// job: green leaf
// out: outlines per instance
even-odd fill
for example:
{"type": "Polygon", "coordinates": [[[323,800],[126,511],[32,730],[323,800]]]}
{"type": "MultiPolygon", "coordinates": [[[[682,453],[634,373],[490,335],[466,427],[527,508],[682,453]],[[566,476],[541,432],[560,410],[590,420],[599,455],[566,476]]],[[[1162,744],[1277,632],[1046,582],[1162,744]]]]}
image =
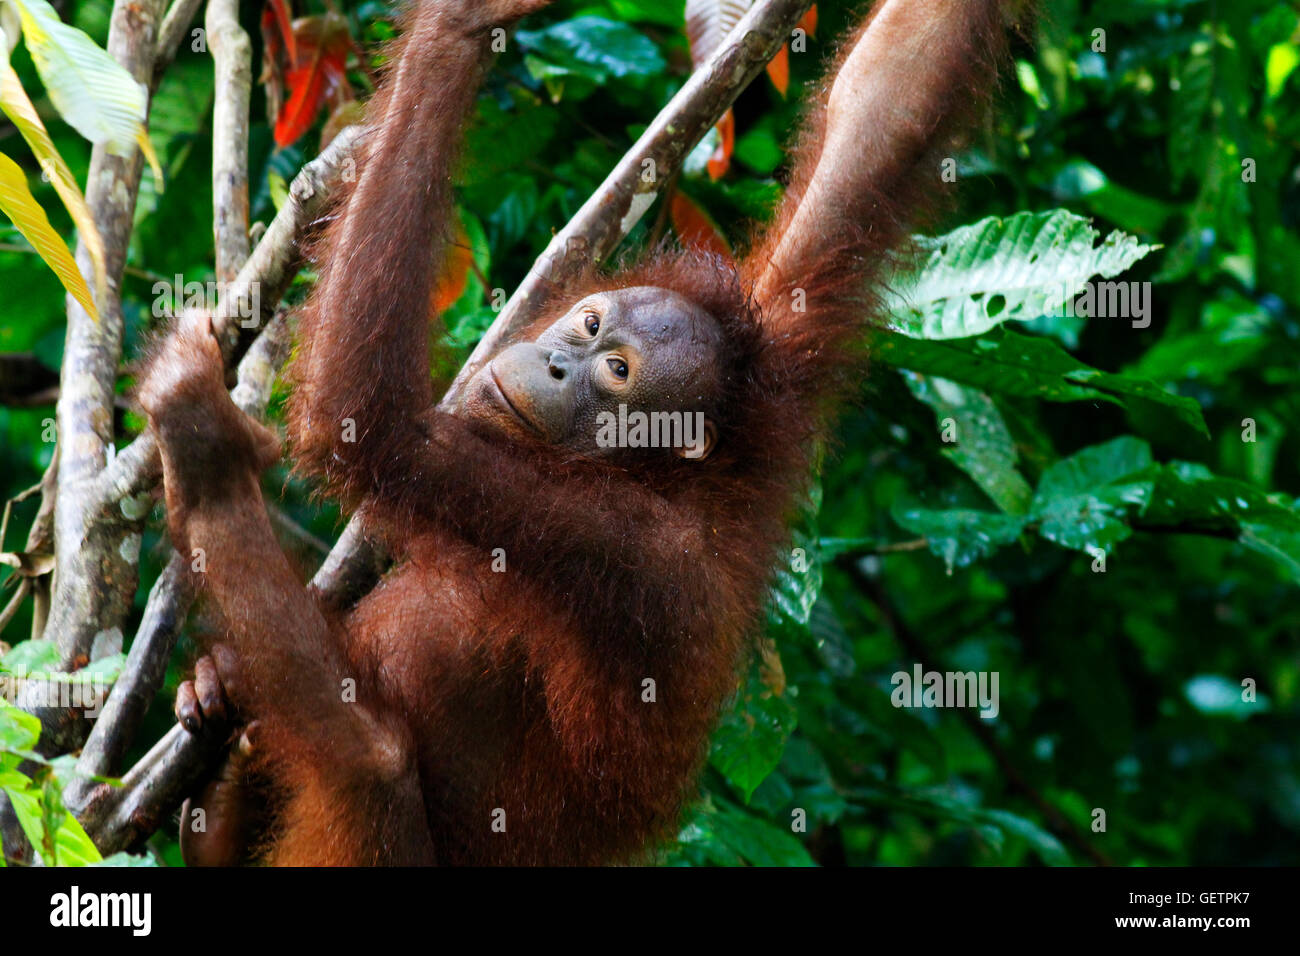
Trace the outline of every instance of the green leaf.
{"type": "Polygon", "coordinates": [[[581,76],[600,84],[611,78],[640,77],[661,74],[667,67],[654,42],[630,25],[588,15],[578,17],[538,30],[518,30],[514,37],[523,50],[534,55],[534,62],[528,66],[531,71],[546,65],[546,75],[554,77],[557,70],[581,76]]]}
{"type": "Polygon", "coordinates": [[[1152,470],[1156,487],[1141,515],[1143,523],[1194,532],[1219,533],[1236,531],[1240,544],[1275,561],[1296,581],[1300,581],[1300,511],[1295,500],[1285,495],[1267,493],[1245,482],[1216,476],[1200,465],[1176,461],[1152,470]]]}
{"type": "Polygon", "coordinates": [[[988,391],[1055,402],[1102,401],[1150,413],[1207,438],[1209,434],[1199,404],[1193,399],[1175,394],[1150,381],[1130,375],[1102,372],[1079,361],[1049,339],[1003,331],[979,338],[924,340],[882,330],[872,333],[872,356],[894,366],[927,375],[935,375],[988,391]]]}
{"type": "Polygon", "coordinates": [[[995,404],[987,395],[943,378],[907,374],[903,377],[914,395],[933,409],[939,422],[941,435],[946,435],[945,422],[951,420],[956,441],[944,443],[943,454],[969,475],[1003,512],[1022,515],[1027,512],[1033,493],[1028,483],[1016,469],[1017,454],[1013,440],[995,404]]]}
{"type": "Polygon", "coordinates": [[[898,277],[885,301],[893,326],[910,336],[931,339],[961,338],[980,334],[1008,320],[1029,320],[1059,309],[1075,297],[1093,275],[1109,278],[1119,274],[1154,249],[1121,232],[1113,232],[1097,247],[1098,232],[1085,219],[1062,210],[1043,213],[1019,213],[1006,218],[990,217],[937,238],[919,239],[920,247],[930,253],[919,270],[898,277]]]}
{"type": "Polygon", "coordinates": [[[31,639],[14,645],[10,651],[0,658],[0,671],[26,674],[37,673],[57,673],[60,669],[60,658],[56,642],[48,639],[31,639]]]}
{"type": "Polygon", "coordinates": [[[41,726],[39,718],[20,709],[0,698],[0,751],[14,751],[18,752],[30,750],[36,746],[41,732],[41,726]]]}
{"type": "Polygon", "coordinates": [[[1017,539],[1026,521],[1021,516],[968,509],[935,510],[896,504],[891,510],[892,518],[902,527],[925,538],[932,553],[942,558],[949,573],[955,568],[964,567],[978,559],[990,555],[998,548],[1017,539]]]}
{"type": "Polygon", "coordinates": [[[1149,446],[1138,439],[1126,436],[1102,444],[1089,447],[1054,464],[1044,472],[1035,496],[1031,517],[1038,522],[1040,535],[1065,547],[1090,552],[1096,549],[1108,550],[1132,534],[1127,518],[1131,510],[1144,508],[1152,496],[1155,480],[1146,471],[1152,463],[1149,446]]]}
{"type": "Polygon", "coordinates": [[[716,798],[701,805],[677,838],[681,844],[702,849],[706,862],[725,864],[746,863],[756,866],[816,866],[804,847],[792,833],[721,799],[716,798]]]}
{"type": "Polygon", "coordinates": [[[823,585],[823,572],[817,521],[822,495],[820,483],[815,481],[807,499],[802,504],[798,518],[792,529],[790,559],[778,562],[774,570],[774,580],[769,593],[768,614],[769,632],[778,639],[793,639],[807,636],[810,617],[823,585]]]}
{"type": "Polygon", "coordinates": [[[760,660],[755,661],[735,704],[724,716],[713,736],[710,762],[737,790],[747,803],[754,791],[779,764],[786,741],[796,726],[796,711],[784,688],[784,679],[775,647],[768,647],[760,660]]]}

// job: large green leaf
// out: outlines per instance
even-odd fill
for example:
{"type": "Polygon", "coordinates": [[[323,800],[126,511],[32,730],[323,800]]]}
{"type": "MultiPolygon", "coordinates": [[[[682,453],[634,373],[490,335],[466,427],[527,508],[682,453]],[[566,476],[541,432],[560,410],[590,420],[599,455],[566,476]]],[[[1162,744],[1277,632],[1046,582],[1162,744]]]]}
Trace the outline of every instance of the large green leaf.
{"type": "Polygon", "coordinates": [[[514,38],[526,52],[525,64],[534,77],[548,82],[554,96],[556,92],[555,82],[565,76],[574,75],[601,84],[612,78],[651,76],[663,72],[666,64],[654,43],[632,26],[596,16],[587,15],[560,22],[539,30],[518,30],[514,38]]]}
{"type": "Polygon", "coordinates": [[[1274,560],[1296,581],[1300,581],[1300,508],[1290,496],[1267,493],[1246,482],[1215,476],[1203,466],[1185,462],[1172,462],[1151,471],[1155,489],[1141,515],[1144,523],[1191,532],[1219,534],[1236,532],[1238,541],[1244,546],[1274,560]]]}
{"type": "Polygon", "coordinates": [[[1149,445],[1135,438],[1126,436],[1090,447],[1056,463],[1044,472],[1035,495],[1031,516],[1037,521],[1040,535],[1065,547],[1081,550],[1109,549],[1132,534],[1127,518],[1131,510],[1143,508],[1149,502],[1154,486],[1154,478],[1146,471],[1152,463],[1149,445]]]}
{"type": "Polygon", "coordinates": [[[929,255],[917,271],[897,277],[885,302],[894,327],[911,336],[932,339],[961,338],[980,334],[1008,320],[1030,320],[1056,309],[1081,292],[1086,282],[1097,275],[1107,278],[1120,274],[1155,248],[1138,242],[1135,238],[1115,231],[1097,246],[1099,235],[1088,220],[1062,210],[1043,213],[1019,213],[1006,218],[990,217],[941,237],[918,240],[929,255]]]}
{"type": "Polygon", "coordinates": [[[925,340],[883,330],[872,334],[872,355],[892,365],[927,375],[936,375],[983,390],[1056,402],[1103,401],[1147,412],[1186,427],[1208,438],[1208,433],[1199,404],[1193,399],[1175,394],[1144,378],[1101,371],[1080,362],[1051,340],[1004,330],[979,338],[925,340]]]}
{"type": "Polygon", "coordinates": [[[768,647],[761,660],[755,661],[735,704],[724,716],[713,736],[710,763],[725,776],[747,803],[755,790],[779,764],[786,741],[796,726],[796,711],[784,685],[784,676],[774,647],[768,647]]]}

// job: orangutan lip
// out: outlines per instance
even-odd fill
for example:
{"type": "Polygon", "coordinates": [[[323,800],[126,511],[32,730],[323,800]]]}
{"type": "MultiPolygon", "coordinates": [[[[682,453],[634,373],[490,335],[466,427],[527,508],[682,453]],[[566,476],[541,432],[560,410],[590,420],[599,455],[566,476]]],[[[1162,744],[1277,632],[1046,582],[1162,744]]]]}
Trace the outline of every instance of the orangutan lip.
{"type": "Polygon", "coordinates": [[[543,438],[541,430],[517,408],[511,400],[499,380],[494,368],[489,366],[489,373],[494,387],[499,397],[508,410],[530,431],[543,438]]]}

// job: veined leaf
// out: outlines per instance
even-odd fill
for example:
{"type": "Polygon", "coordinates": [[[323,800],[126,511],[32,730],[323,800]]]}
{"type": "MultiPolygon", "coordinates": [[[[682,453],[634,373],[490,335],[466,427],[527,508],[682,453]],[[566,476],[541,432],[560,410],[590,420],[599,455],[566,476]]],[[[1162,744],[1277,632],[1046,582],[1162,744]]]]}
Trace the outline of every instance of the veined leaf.
{"type": "Polygon", "coordinates": [[[944,435],[943,454],[969,475],[1002,511],[1012,514],[1025,515],[1033,495],[1032,489],[1016,468],[1017,454],[1013,440],[995,404],[986,394],[943,378],[908,373],[903,377],[914,395],[933,409],[943,432],[945,421],[951,420],[954,434],[951,440],[944,435]]]}
{"type": "Polygon", "coordinates": [[[161,179],[161,170],[146,133],[147,90],[85,33],[61,21],[56,11],[46,0],[12,0],[21,15],[24,38],[40,77],[60,115],[84,137],[94,143],[103,144],[115,156],[130,157],[133,146],[139,146],[157,178],[161,179]]]}
{"type": "Polygon", "coordinates": [[[932,553],[943,559],[949,574],[955,568],[965,567],[980,558],[989,556],[1000,547],[1017,539],[1026,524],[1022,516],[968,509],[933,510],[914,506],[910,502],[897,501],[891,509],[891,517],[902,527],[925,538],[932,553]]]}
{"type": "Polygon", "coordinates": [[[1090,552],[1098,549],[1107,550],[1131,536],[1130,509],[1141,510],[1150,502],[1155,481],[1149,470],[1152,463],[1150,448],[1146,443],[1129,435],[1085,448],[1074,455],[1055,463],[1044,472],[1035,495],[1031,517],[1039,523],[1039,535],[1064,547],[1090,552]]]}
{"type": "Polygon", "coordinates": [[[918,339],[881,329],[872,334],[871,347],[873,356],[894,366],[927,375],[936,375],[987,391],[1057,402],[1102,400],[1137,410],[1144,409],[1173,419],[1204,437],[1210,437],[1199,405],[1194,399],[1174,394],[1154,382],[1136,376],[1103,372],[1077,360],[1053,341],[1036,336],[1016,334],[1008,330],[985,337],[957,339],[918,339]]]}
{"type": "Polygon", "coordinates": [[[15,161],[0,153],[0,209],[13,223],[57,276],[65,288],[81,305],[92,318],[98,319],[94,300],[72,256],[63,240],[50,224],[44,211],[29,190],[25,174],[15,161]]]}
{"type": "Polygon", "coordinates": [[[961,338],[980,334],[1008,320],[1030,320],[1059,308],[1079,294],[1092,276],[1115,277],[1157,247],[1140,244],[1134,237],[1115,231],[1097,246],[1099,235],[1088,220],[1061,210],[1044,213],[1021,213],[1005,218],[991,217],[939,237],[918,240],[929,256],[918,271],[898,277],[886,302],[893,326],[910,336],[929,339],[961,338]]]}
{"type": "Polygon", "coordinates": [[[103,243],[92,215],[70,170],[59,153],[9,62],[5,32],[0,27],[0,108],[13,122],[43,168],[77,228],[93,264],[100,301],[105,297],[107,284],[103,243]]]}

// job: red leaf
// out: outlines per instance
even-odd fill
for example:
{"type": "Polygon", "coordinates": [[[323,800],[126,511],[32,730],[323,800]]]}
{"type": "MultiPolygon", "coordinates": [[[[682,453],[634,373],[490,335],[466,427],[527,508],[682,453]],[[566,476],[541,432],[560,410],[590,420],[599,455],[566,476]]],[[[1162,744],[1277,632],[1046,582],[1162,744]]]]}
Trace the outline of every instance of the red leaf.
{"type": "Polygon", "coordinates": [[[725,237],[714,221],[702,207],[679,189],[673,191],[670,201],[670,215],[674,230],[682,244],[688,247],[697,248],[730,258],[731,250],[725,237]]]}
{"type": "Polygon", "coordinates": [[[311,127],[322,108],[327,104],[337,104],[353,97],[346,76],[346,60],[351,46],[346,20],[334,13],[321,16],[299,18],[293,25],[293,46],[297,55],[284,74],[289,97],[276,118],[274,134],[277,146],[283,148],[293,143],[311,127]]]}
{"type": "Polygon", "coordinates": [[[267,41],[268,52],[278,53],[279,49],[284,49],[290,64],[297,62],[297,53],[294,34],[291,24],[291,15],[289,0],[267,0],[267,5],[263,12],[262,23],[263,34],[267,41]]]}

